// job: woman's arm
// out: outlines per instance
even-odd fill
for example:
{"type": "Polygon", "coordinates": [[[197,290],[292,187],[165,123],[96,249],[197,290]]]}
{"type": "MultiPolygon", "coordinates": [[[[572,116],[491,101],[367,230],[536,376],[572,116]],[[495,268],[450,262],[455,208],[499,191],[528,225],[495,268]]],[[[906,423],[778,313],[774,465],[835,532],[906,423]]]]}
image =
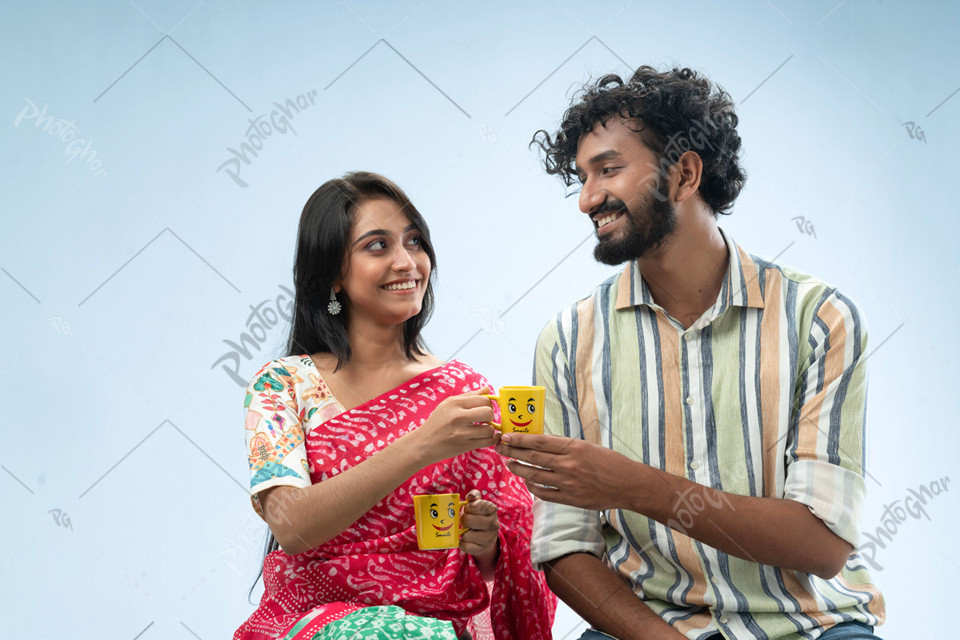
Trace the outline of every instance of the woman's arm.
{"type": "Polygon", "coordinates": [[[474,424],[491,421],[494,416],[492,406],[481,394],[489,391],[482,389],[442,401],[423,425],[398,439],[366,460],[323,482],[303,488],[279,486],[268,489],[259,494],[264,517],[280,546],[287,554],[294,555],[321,545],[344,531],[381,500],[423,467],[468,451],[493,445],[499,441],[499,433],[492,426],[474,424]]]}

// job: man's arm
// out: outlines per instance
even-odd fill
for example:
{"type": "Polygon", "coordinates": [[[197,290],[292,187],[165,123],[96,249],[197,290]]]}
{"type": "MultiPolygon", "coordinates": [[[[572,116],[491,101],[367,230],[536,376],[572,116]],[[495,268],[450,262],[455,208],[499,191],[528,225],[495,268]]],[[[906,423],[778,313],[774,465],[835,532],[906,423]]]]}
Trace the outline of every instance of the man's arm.
{"type": "Polygon", "coordinates": [[[676,631],[641,601],[629,587],[599,559],[588,553],[573,553],[544,564],[544,571],[549,588],[572,609],[595,628],[621,640],[682,640],[685,636],[676,631]]]}
{"type": "Polygon", "coordinates": [[[624,509],[642,514],[728,554],[755,562],[808,573],[828,579],[840,572],[853,547],[835,534],[804,505],[793,500],[744,496],[713,489],[632,460],[610,449],[581,440],[549,435],[505,434],[497,448],[503,455],[537,466],[532,467],[509,461],[510,470],[524,479],[531,492],[541,499],[591,510],[624,509]]]}

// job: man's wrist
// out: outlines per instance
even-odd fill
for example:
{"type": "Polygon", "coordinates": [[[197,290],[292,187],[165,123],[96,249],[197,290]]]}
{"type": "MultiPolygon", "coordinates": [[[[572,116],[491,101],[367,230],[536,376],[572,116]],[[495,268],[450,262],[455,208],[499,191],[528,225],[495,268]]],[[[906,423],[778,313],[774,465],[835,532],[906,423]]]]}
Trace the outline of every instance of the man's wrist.
{"type": "Polygon", "coordinates": [[[671,516],[671,506],[674,497],[679,491],[678,483],[683,479],[651,466],[641,463],[637,463],[636,473],[631,474],[633,479],[629,491],[625,492],[628,502],[627,509],[659,521],[668,520],[671,516]]]}

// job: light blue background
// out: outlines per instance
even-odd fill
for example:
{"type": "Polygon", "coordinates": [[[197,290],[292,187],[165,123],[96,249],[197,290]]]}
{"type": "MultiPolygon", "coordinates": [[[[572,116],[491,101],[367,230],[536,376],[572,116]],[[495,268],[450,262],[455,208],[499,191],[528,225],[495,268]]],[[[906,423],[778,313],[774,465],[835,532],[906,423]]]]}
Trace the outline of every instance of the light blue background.
{"type": "MultiPolygon", "coordinates": [[[[251,305],[276,298],[290,282],[296,224],[304,201],[321,182],[354,168],[383,172],[404,187],[430,223],[439,257],[438,309],[425,335],[438,357],[460,357],[501,385],[529,380],[535,336],[551,314],[583,295],[614,271],[592,261],[591,226],[526,145],[535,129],[556,127],[574,85],[593,76],[646,63],[692,65],[725,87],[738,102],[748,182],[724,228],[747,250],[820,276],[860,303],[871,329],[868,493],[861,530],[875,533],[886,505],[956,470],[958,395],[956,150],[960,144],[958,5],[881,0],[740,2],[401,2],[287,3],[120,0],[94,3],[3,2],[0,18],[0,202],[0,319],[4,415],[0,484],[5,503],[0,551],[5,638],[225,638],[251,613],[246,593],[257,571],[264,528],[248,505],[241,388],[215,363],[246,330],[251,305]],[[245,189],[218,169],[245,138],[250,120],[312,91],[316,101],[289,120],[296,132],[273,133],[241,174],[245,189]],[[90,141],[100,167],[69,157],[70,136],[90,141]],[[797,229],[797,215],[811,221],[816,237],[797,229]],[[30,103],[52,117],[45,132],[30,103]],[[910,136],[907,121],[921,126],[925,141],[910,136]],[[53,127],[59,119],[72,122],[72,135],[53,127]]],[[[925,505],[929,518],[907,518],[876,558],[889,616],[884,638],[936,637],[955,625],[957,492],[953,487],[925,505]]],[[[279,352],[287,326],[273,325],[239,369],[244,379],[279,352]]],[[[555,637],[578,637],[583,622],[562,608],[555,637]]]]}

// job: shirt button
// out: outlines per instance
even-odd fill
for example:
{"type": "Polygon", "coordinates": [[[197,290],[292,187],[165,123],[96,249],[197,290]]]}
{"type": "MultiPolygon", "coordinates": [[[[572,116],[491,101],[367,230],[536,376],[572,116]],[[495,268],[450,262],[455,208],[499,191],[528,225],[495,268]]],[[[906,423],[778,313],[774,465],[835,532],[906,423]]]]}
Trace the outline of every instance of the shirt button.
{"type": "Polygon", "coordinates": [[[684,334],[684,340],[689,341],[693,339],[693,334],[688,332],[684,334]]]}
{"type": "Polygon", "coordinates": [[[725,615],[723,615],[719,617],[719,622],[722,624],[727,624],[729,620],[728,619],[725,615]]]}
{"type": "Polygon", "coordinates": [[[711,581],[714,585],[718,585],[720,581],[719,580],[716,576],[712,576],[714,577],[711,577],[711,581]]]}
{"type": "Polygon", "coordinates": [[[692,396],[688,396],[685,400],[686,404],[689,405],[693,405],[695,401],[693,397],[692,396]]]}
{"type": "MultiPolygon", "coordinates": [[[[700,466],[698,462],[696,461],[692,461],[689,465],[689,467],[693,470],[697,470],[700,466]]],[[[716,582],[717,579],[714,576],[713,580],[716,582]]]]}

